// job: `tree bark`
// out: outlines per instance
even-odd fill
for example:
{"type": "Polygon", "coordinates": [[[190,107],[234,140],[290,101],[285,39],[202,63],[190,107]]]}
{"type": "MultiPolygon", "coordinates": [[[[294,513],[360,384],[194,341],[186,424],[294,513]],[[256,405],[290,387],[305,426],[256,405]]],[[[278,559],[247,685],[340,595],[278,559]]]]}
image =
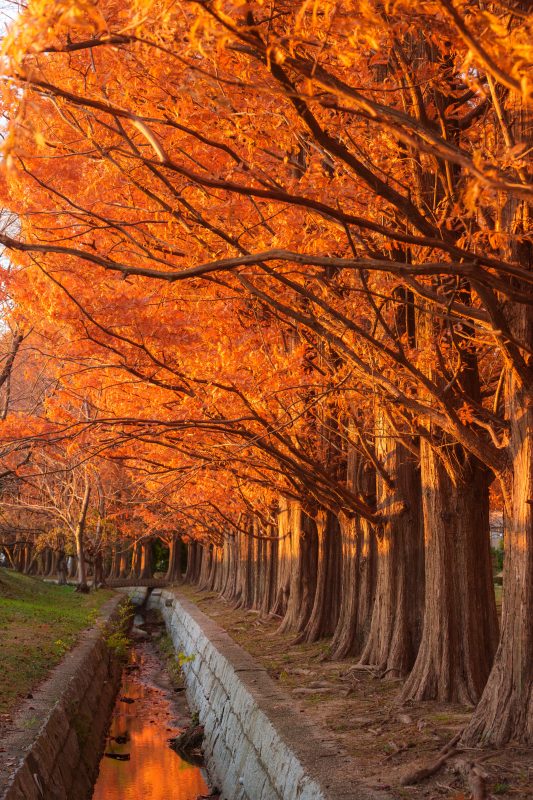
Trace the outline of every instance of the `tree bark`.
{"type": "Polygon", "coordinates": [[[50,557],[49,566],[47,574],[47,577],[52,577],[56,575],[58,570],[58,564],[59,554],[57,550],[53,549],[50,553],[50,557]]]}
{"type": "Polygon", "coordinates": [[[121,579],[125,579],[128,577],[130,569],[130,560],[132,557],[132,550],[131,546],[120,545],[121,549],[120,550],[118,573],[117,577],[121,579]]]}
{"type": "Polygon", "coordinates": [[[137,541],[133,544],[132,551],[131,562],[130,566],[129,579],[135,579],[139,578],[141,562],[141,542],[137,541]]]}
{"type": "MultiPolygon", "coordinates": [[[[239,530],[236,535],[237,543],[238,560],[237,569],[237,587],[236,608],[250,609],[253,605],[252,566],[252,557],[253,553],[252,538],[239,530]]],[[[240,523],[248,530],[253,530],[252,526],[253,522],[249,518],[240,523]]]]}
{"type": "Polygon", "coordinates": [[[279,507],[277,517],[278,555],[278,564],[275,595],[272,606],[271,614],[283,618],[286,614],[290,590],[290,582],[292,555],[291,551],[292,545],[290,534],[290,517],[289,502],[283,496],[279,500],[279,507]]]}
{"type": "Polygon", "coordinates": [[[177,536],[172,536],[169,542],[169,556],[168,567],[165,579],[171,583],[182,582],[181,565],[181,558],[183,546],[181,538],[177,536]]]}
{"type": "Polygon", "coordinates": [[[58,553],[57,565],[57,577],[58,585],[65,585],[67,582],[67,563],[64,551],[62,550],[58,553]]]}
{"type": "Polygon", "coordinates": [[[86,522],[90,499],[91,489],[89,481],[87,479],[79,516],[74,535],[75,540],[77,561],[78,565],[77,580],[77,591],[85,593],[89,591],[87,583],[87,575],[84,548],[84,537],[86,522]]]}
{"type": "MultiPolygon", "coordinates": [[[[510,506],[505,513],[503,599],[501,635],[493,667],[482,697],[462,739],[469,745],[488,744],[499,746],[513,739],[529,744],[533,743],[533,373],[528,382],[520,380],[515,373],[511,373],[507,381],[507,416],[511,425],[510,448],[513,475],[510,506]]],[[[513,331],[519,341],[533,342],[533,309],[527,307],[516,311],[512,324],[513,331]]]]}
{"type": "Polygon", "coordinates": [[[119,559],[118,548],[117,544],[111,544],[111,553],[108,572],[107,573],[107,577],[110,579],[114,579],[118,578],[119,574],[119,559]]]}
{"type": "Polygon", "coordinates": [[[236,537],[233,535],[226,535],[223,547],[223,576],[221,593],[225,600],[231,603],[235,601],[237,590],[236,582],[237,576],[236,537]]]}
{"type": "Polygon", "coordinates": [[[326,637],[333,635],[339,618],[340,608],[341,561],[342,555],[339,523],[331,511],[319,510],[315,517],[318,545],[318,560],[316,576],[316,586],[313,605],[310,617],[301,635],[296,639],[300,642],[314,642],[326,637]]]}
{"type": "MultiPolygon", "coordinates": [[[[340,659],[360,653],[368,635],[374,601],[376,578],[376,555],[375,532],[372,525],[366,520],[356,515],[342,512],[338,516],[342,545],[341,603],[339,618],[331,645],[330,654],[332,659],[340,659]]],[[[376,489],[375,472],[374,468],[364,462],[360,453],[354,447],[349,446],[347,456],[347,484],[355,493],[359,493],[367,500],[375,502],[376,489]]]]}
{"type": "Polygon", "coordinates": [[[286,518],[280,530],[286,541],[286,557],[289,568],[288,575],[287,599],[285,613],[279,629],[279,633],[292,632],[302,635],[312,612],[316,588],[316,582],[318,547],[315,522],[304,513],[299,502],[292,501],[288,504],[286,518]]]}
{"type": "Polygon", "coordinates": [[[260,610],[263,618],[269,617],[275,602],[277,578],[278,554],[278,542],[275,537],[275,533],[273,527],[269,526],[267,533],[269,538],[264,544],[265,551],[264,562],[264,586],[262,594],[260,610]]]}
{"type": "Polygon", "coordinates": [[[386,481],[382,475],[377,474],[377,507],[385,516],[384,522],[377,530],[377,586],[369,636],[360,663],[376,666],[387,678],[403,677],[411,670],[416,658],[420,641],[424,604],[424,549],[421,502],[420,474],[417,461],[413,455],[399,440],[385,416],[379,414],[377,423],[376,454],[382,463],[390,482],[386,481]]]}
{"type": "Polygon", "coordinates": [[[463,452],[461,448],[442,445],[441,449],[451,462],[461,464],[462,477],[457,473],[451,478],[439,454],[423,439],[421,443],[421,467],[425,546],[425,578],[427,588],[422,637],[417,659],[401,695],[402,700],[433,700],[471,704],[477,703],[489,675],[497,639],[497,620],[491,566],[488,509],[488,474],[483,465],[463,452]]]}
{"type": "Polygon", "coordinates": [[[70,565],[67,559],[67,578],[71,579],[76,577],[78,571],[77,564],[77,559],[75,555],[70,555],[70,565]]]}
{"type": "Polygon", "coordinates": [[[139,577],[143,579],[149,579],[153,577],[153,565],[152,542],[151,540],[141,542],[141,555],[140,562],[139,577]]]}

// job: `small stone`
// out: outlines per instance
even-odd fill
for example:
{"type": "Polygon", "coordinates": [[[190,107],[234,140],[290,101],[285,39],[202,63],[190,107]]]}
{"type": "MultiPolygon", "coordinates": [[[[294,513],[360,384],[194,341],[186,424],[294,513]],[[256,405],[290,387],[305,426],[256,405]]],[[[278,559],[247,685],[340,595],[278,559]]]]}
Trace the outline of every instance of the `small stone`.
{"type": "Polygon", "coordinates": [[[150,638],[150,635],[145,631],[140,628],[134,626],[131,630],[130,637],[135,641],[146,640],[150,638]]]}
{"type": "Polygon", "coordinates": [[[408,725],[408,724],[412,724],[413,720],[412,717],[407,714],[399,714],[397,718],[400,723],[408,725]]]}

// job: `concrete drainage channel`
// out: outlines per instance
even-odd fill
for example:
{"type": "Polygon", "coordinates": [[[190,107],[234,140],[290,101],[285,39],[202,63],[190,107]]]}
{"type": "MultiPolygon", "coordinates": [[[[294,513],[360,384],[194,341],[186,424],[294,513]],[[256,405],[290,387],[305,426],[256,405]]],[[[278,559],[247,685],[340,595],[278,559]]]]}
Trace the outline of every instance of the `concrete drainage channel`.
{"type": "Polygon", "coordinates": [[[183,665],[190,708],[196,711],[205,731],[205,758],[212,785],[221,791],[221,800],[388,800],[385,794],[351,784],[348,788],[343,781],[343,759],[332,744],[318,738],[313,727],[296,713],[290,700],[272,681],[264,668],[259,665],[217,625],[177,591],[154,590],[148,601],[149,607],[160,609],[176,651],[190,657],[183,665]]]}

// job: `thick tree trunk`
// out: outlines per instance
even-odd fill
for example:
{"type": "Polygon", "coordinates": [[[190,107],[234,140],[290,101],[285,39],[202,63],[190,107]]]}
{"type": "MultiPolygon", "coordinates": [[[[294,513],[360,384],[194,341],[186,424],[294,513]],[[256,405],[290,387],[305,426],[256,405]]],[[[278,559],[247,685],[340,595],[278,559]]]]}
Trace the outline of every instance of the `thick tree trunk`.
{"type": "Polygon", "coordinates": [[[203,548],[201,544],[195,540],[191,540],[188,546],[188,557],[186,575],[185,577],[187,582],[193,585],[197,584],[200,577],[203,558],[203,548]]]}
{"type": "Polygon", "coordinates": [[[117,577],[121,579],[125,579],[128,577],[130,569],[130,560],[132,557],[132,550],[131,546],[121,545],[119,561],[118,573],[117,577]]]}
{"type": "Polygon", "coordinates": [[[270,525],[267,532],[269,539],[264,544],[265,553],[264,560],[264,585],[261,600],[260,611],[263,618],[269,617],[275,602],[277,578],[277,566],[278,542],[275,536],[275,530],[270,525]]]}
{"type": "Polygon", "coordinates": [[[199,590],[209,591],[211,570],[213,561],[213,544],[205,545],[202,549],[202,555],[201,568],[198,576],[197,583],[199,590]]]}
{"type": "Polygon", "coordinates": [[[185,574],[185,581],[190,584],[192,584],[192,579],[194,572],[194,565],[196,558],[196,554],[197,546],[195,540],[189,540],[187,543],[187,564],[185,574]]]}
{"type": "Polygon", "coordinates": [[[339,520],[342,542],[342,559],[341,602],[339,618],[330,648],[331,659],[340,659],[360,653],[368,634],[375,592],[376,576],[375,535],[371,525],[367,521],[355,516],[350,516],[340,513],[339,520]]]}
{"type": "Polygon", "coordinates": [[[141,550],[142,546],[140,541],[136,541],[133,546],[132,551],[131,562],[130,566],[129,579],[138,579],[140,575],[141,561],[141,550]]]}
{"type": "Polygon", "coordinates": [[[384,521],[377,531],[377,586],[369,636],[360,663],[376,666],[386,678],[404,677],[411,670],[416,658],[420,641],[424,606],[424,552],[420,476],[417,460],[400,442],[385,417],[379,417],[376,444],[376,453],[384,467],[390,482],[377,474],[377,508],[384,516],[384,521]]]}
{"type": "Polygon", "coordinates": [[[226,536],[223,547],[223,561],[224,567],[221,593],[225,600],[231,603],[235,601],[237,590],[236,582],[237,578],[236,538],[233,534],[226,536]]]}
{"type": "MultiPolygon", "coordinates": [[[[332,659],[340,659],[359,654],[367,638],[374,601],[376,577],[376,552],[375,533],[371,524],[363,518],[342,512],[338,515],[342,544],[341,604],[339,618],[331,645],[330,654],[332,659]]],[[[371,503],[375,502],[376,493],[375,470],[363,462],[360,453],[349,446],[347,461],[347,484],[355,493],[359,493],[371,503]]]]}
{"type": "MultiPolygon", "coordinates": [[[[253,604],[252,565],[253,547],[252,538],[243,532],[239,531],[236,536],[237,542],[238,559],[237,574],[237,587],[236,608],[251,609],[253,604]]],[[[240,523],[248,530],[252,530],[252,520],[248,519],[240,523]]]]}
{"type": "Polygon", "coordinates": [[[478,701],[489,674],[497,640],[497,621],[491,567],[488,516],[488,475],[486,469],[474,459],[465,455],[460,448],[442,447],[443,454],[454,464],[456,483],[449,475],[440,456],[426,441],[421,440],[421,469],[425,543],[425,575],[427,591],[422,637],[417,659],[402,692],[402,700],[433,700],[474,704],[478,701]],[[460,466],[462,474],[458,480],[460,466]]]}
{"type": "MultiPolygon", "coordinates": [[[[504,543],[505,547],[501,636],[493,667],[482,697],[462,739],[468,744],[491,744],[499,746],[514,739],[524,743],[533,743],[533,373],[527,383],[514,374],[508,378],[507,395],[507,416],[511,425],[510,449],[513,473],[511,503],[505,516],[504,543]]],[[[529,307],[518,310],[512,323],[517,340],[533,342],[533,310],[529,307]]]]}
{"type": "Polygon", "coordinates": [[[213,560],[211,568],[210,583],[210,591],[220,593],[222,586],[224,565],[223,564],[223,546],[216,545],[214,548],[213,560]]]}
{"type": "Polygon", "coordinates": [[[143,541],[141,545],[141,556],[139,577],[143,579],[149,579],[153,577],[153,563],[152,540],[143,541]]]}
{"type": "Polygon", "coordinates": [[[316,586],[312,611],[306,626],[296,641],[314,642],[334,634],[339,617],[340,609],[341,568],[342,553],[340,531],[337,519],[330,511],[320,510],[315,517],[318,543],[318,560],[316,578],[316,586]]]}
{"type": "Polygon", "coordinates": [[[302,635],[312,613],[315,594],[318,551],[318,545],[315,522],[304,513],[300,503],[292,501],[288,505],[286,523],[282,528],[290,554],[288,561],[290,568],[288,575],[288,588],[285,614],[279,629],[279,633],[292,632],[302,635]]]}
{"type": "Polygon", "coordinates": [[[278,564],[275,594],[271,611],[272,615],[283,618],[286,614],[290,590],[291,565],[292,561],[292,546],[290,526],[290,510],[288,501],[284,498],[280,498],[277,519],[278,551],[278,564]]]}
{"type": "Polygon", "coordinates": [[[262,526],[258,518],[254,518],[252,531],[253,537],[251,542],[252,558],[252,567],[251,571],[252,587],[252,608],[258,610],[261,606],[262,593],[264,586],[264,559],[265,553],[264,544],[261,538],[263,531],[262,526]]]}
{"type": "Polygon", "coordinates": [[[181,560],[183,545],[181,538],[174,536],[169,540],[169,556],[168,567],[165,579],[171,583],[178,583],[182,581],[181,566],[181,560]]]}

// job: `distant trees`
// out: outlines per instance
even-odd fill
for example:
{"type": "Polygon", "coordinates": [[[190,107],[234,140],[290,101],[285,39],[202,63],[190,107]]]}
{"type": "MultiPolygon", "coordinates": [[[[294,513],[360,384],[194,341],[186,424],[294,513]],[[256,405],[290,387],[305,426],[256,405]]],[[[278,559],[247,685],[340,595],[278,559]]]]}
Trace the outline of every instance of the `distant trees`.
{"type": "MultiPolygon", "coordinates": [[[[403,698],[479,703],[464,737],[469,743],[533,739],[532,282],[530,227],[531,21],[526,3],[382,3],[248,4],[149,1],[60,6],[33,1],[4,45],[9,64],[3,90],[10,131],[4,147],[5,203],[12,213],[0,238],[14,263],[6,279],[14,300],[13,317],[31,326],[42,350],[54,356],[56,388],[47,401],[45,438],[83,439],[87,460],[106,496],[116,468],[128,489],[110,491],[121,526],[102,550],[110,575],[139,574],[149,567],[144,536],[165,536],[171,548],[169,579],[181,578],[175,536],[188,540],[186,578],[242,606],[279,616],[281,627],[306,642],[329,636],[335,656],[356,655],[388,677],[404,676],[403,698]],[[497,481],[505,513],[504,611],[498,633],[489,550],[489,486],[497,481]],[[75,416],[81,400],[90,404],[91,415],[75,416]],[[134,545],[127,558],[120,538],[134,545]]],[[[86,481],[76,519],[95,490],[86,481]]]]}

